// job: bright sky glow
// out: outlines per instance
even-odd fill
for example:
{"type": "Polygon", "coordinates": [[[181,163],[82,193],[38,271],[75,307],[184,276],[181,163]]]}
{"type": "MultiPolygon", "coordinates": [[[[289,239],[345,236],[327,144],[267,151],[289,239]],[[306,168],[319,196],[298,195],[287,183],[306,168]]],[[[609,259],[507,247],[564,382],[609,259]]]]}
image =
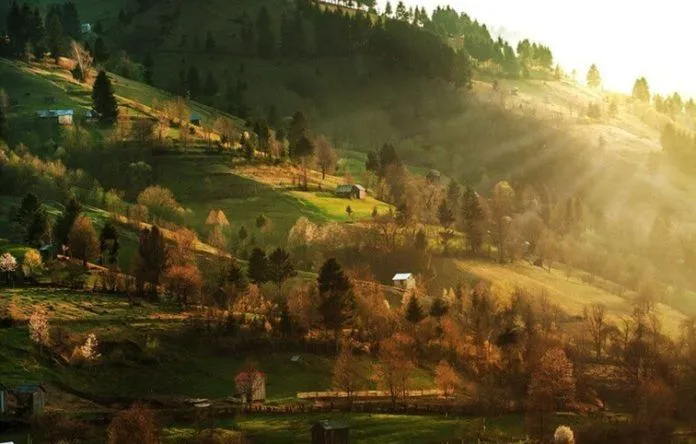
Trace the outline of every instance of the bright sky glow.
{"type": "MultiPolygon", "coordinates": [[[[638,76],[646,76],[652,92],[665,94],[676,90],[685,95],[696,96],[696,63],[691,55],[691,43],[696,35],[694,20],[696,16],[696,2],[689,0],[645,0],[641,1],[615,0],[586,0],[579,2],[564,0],[448,0],[403,0],[408,5],[421,5],[431,10],[438,5],[449,4],[458,11],[463,11],[487,25],[494,36],[500,34],[515,46],[519,38],[529,38],[550,46],[556,59],[566,71],[577,70],[579,80],[583,80],[591,62],[598,64],[605,88],[616,91],[629,92],[638,76]]],[[[396,6],[397,0],[392,0],[392,6],[396,6]]]]}

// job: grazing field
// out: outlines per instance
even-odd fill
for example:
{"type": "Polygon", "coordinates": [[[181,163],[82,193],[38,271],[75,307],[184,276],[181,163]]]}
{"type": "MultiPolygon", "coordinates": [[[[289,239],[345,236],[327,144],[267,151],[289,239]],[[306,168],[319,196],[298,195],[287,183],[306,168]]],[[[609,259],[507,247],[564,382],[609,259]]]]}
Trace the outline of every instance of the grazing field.
{"type": "MultiPolygon", "coordinates": [[[[584,307],[594,303],[601,303],[605,305],[611,318],[615,321],[624,316],[630,316],[633,312],[634,294],[628,291],[622,296],[607,291],[598,285],[593,285],[580,279],[577,271],[569,277],[565,270],[554,269],[550,271],[522,262],[503,266],[493,262],[465,260],[456,261],[448,260],[440,260],[438,266],[442,266],[442,280],[450,279],[450,286],[467,276],[498,284],[511,289],[518,287],[526,289],[536,296],[544,294],[555,304],[559,305],[561,309],[572,315],[581,315],[584,307]]],[[[676,336],[686,315],[660,302],[657,306],[658,316],[666,333],[676,336]]],[[[597,277],[597,284],[601,281],[597,277]]]]}
{"type": "MultiPolygon", "coordinates": [[[[0,289],[0,313],[9,313],[15,321],[15,327],[0,329],[0,370],[4,383],[13,384],[28,380],[42,380],[49,384],[67,384],[84,393],[110,396],[205,397],[220,399],[234,394],[234,376],[246,360],[252,360],[267,376],[267,400],[277,402],[296,400],[297,392],[325,390],[331,388],[332,356],[298,351],[252,350],[241,353],[222,347],[224,336],[214,336],[197,340],[186,334],[190,327],[190,311],[181,312],[175,305],[140,303],[132,306],[124,296],[97,294],[79,291],[24,287],[0,289]],[[50,324],[72,335],[82,336],[94,331],[102,344],[102,361],[96,369],[82,367],[54,366],[44,362],[30,343],[27,328],[24,323],[35,309],[40,307],[47,311],[50,324]],[[299,361],[293,362],[290,358],[295,354],[300,355],[299,361]],[[103,384],[104,379],[111,382],[107,385],[103,384]]],[[[432,368],[419,368],[412,374],[411,387],[415,389],[434,388],[432,368]]],[[[366,390],[377,388],[371,378],[373,360],[362,356],[360,363],[362,383],[366,390]]]]}
{"type": "MultiPolygon", "coordinates": [[[[91,97],[87,94],[83,94],[86,90],[78,84],[70,82],[60,74],[51,72],[34,65],[28,65],[21,62],[0,59],[0,87],[6,90],[10,98],[17,102],[9,110],[9,117],[24,115],[28,116],[41,109],[53,109],[72,108],[85,111],[91,108],[91,97]]],[[[67,71],[59,70],[68,74],[67,71]]]]}
{"type": "MultiPolygon", "coordinates": [[[[350,425],[350,434],[351,442],[366,443],[440,443],[460,437],[465,433],[481,430],[483,423],[480,418],[452,418],[432,416],[412,416],[381,414],[334,414],[317,415],[286,415],[274,417],[249,416],[238,420],[235,425],[247,434],[252,440],[269,444],[295,442],[310,442],[310,428],[316,421],[328,419],[342,421],[350,425]]],[[[508,417],[492,418],[485,424],[489,430],[500,430],[512,437],[522,438],[524,434],[520,426],[524,422],[517,415],[508,417]]]]}

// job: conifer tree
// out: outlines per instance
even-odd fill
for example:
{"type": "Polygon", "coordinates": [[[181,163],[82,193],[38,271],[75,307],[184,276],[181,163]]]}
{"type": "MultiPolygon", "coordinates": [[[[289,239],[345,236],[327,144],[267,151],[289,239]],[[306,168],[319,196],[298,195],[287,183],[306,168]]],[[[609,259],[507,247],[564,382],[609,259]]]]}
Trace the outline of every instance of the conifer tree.
{"type": "Polygon", "coordinates": [[[258,55],[261,57],[272,57],[276,51],[276,39],[272,27],[270,15],[267,8],[264,5],[260,10],[257,20],[256,27],[258,38],[258,55]]]}
{"type": "Polygon", "coordinates": [[[153,64],[154,64],[151,53],[148,52],[145,57],[143,62],[144,72],[144,78],[145,82],[149,85],[153,85],[153,64]]]}
{"type": "Polygon", "coordinates": [[[207,34],[206,41],[205,45],[206,51],[211,51],[215,49],[216,45],[216,43],[210,31],[208,31],[207,34]]]}
{"type": "Polygon", "coordinates": [[[102,63],[109,59],[109,53],[103,38],[98,37],[94,44],[94,60],[98,63],[102,63]]]}
{"type": "Polygon", "coordinates": [[[463,197],[462,210],[463,228],[466,235],[470,250],[474,254],[479,252],[484,239],[485,231],[484,222],[485,216],[477,194],[471,186],[466,186],[463,197]]]}
{"type": "Polygon", "coordinates": [[[247,275],[250,281],[255,284],[261,284],[269,280],[269,267],[268,260],[264,251],[260,248],[257,247],[253,249],[249,261],[247,275]]]}
{"type": "Polygon", "coordinates": [[[406,312],[406,320],[413,325],[417,324],[425,318],[425,314],[416,296],[411,296],[407,305],[406,312]]]}
{"type": "Polygon", "coordinates": [[[67,244],[68,240],[68,235],[73,224],[76,219],[80,214],[82,210],[82,207],[75,197],[71,197],[61,217],[57,221],[55,228],[55,239],[58,243],[67,244]]]}
{"type": "Polygon", "coordinates": [[[118,105],[113,90],[112,85],[105,71],[101,70],[98,75],[94,83],[92,93],[93,105],[94,109],[98,114],[101,122],[109,124],[113,124],[118,116],[118,105]]]}
{"type": "Polygon", "coordinates": [[[215,96],[218,92],[218,85],[212,73],[213,72],[208,72],[204,85],[203,89],[205,95],[210,96],[215,96]]]}
{"type": "Polygon", "coordinates": [[[0,139],[6,137],[6,129],[7,121],[4,109],[1,105],[0,108],[0,139]]]}
{"type": "Polygon", "coordinates": [[[601,83],[601,76],[599,71],[596,65],[593,63],[588,71],[586,81],[587,79],[587,85],[593,88],[599,87],[601,83]]]}
{"type": "Polygon", "coordinates": [[[194,64],[189,69],[187,74],[186,81],[188,92],[191,98],[196,99],[200,96],[201,88],[200,83],[200,79],[199,75],[198,70],[194,64]]]}
{"type": "Polygon", "coordinates": [[[332,258],[326,261],[321,267],[317,281],[320,298],[318,309],[326,328],[334,331],[335,338],[338,343],[339,333],[340,329],[352,319],[355,302],[351,283],[343,271],[341,266],[336,259],[332,258]]]}

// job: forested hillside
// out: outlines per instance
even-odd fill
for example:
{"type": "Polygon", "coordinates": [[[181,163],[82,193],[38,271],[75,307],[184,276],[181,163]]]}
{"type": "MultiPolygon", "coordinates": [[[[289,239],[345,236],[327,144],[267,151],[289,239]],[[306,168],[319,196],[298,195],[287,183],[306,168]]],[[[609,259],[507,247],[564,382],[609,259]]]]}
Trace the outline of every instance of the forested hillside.
{"type": "MultiPolygon", "coordinates": [[[[46,415],[28,413],[13,394],[10,422],[44,441],[107,442],[285,442],[306,438],[319,415],[352,421],[357,438],[379,442],[550,442],[553,425],[572,425],[580,442],[667,442],[691,426],[696,342],[696,218],[694,169],[696,104],[678,94],[655,95],[645,77],[637,78],[631,95],[603,90],[602,67],[592,63],[585,73],[564,72],[544,42],[504,40],[472,17],[451,7],[407,8],[401,1],[379,10],[373,1],[253,0],[31,0],[0,5],[0,388],[43,380],[51,394],[46,415]],[[86,411],[111,424],[108,429],[87,426],[86,411]],[[122,439],[132,416],[140,418],[133,437],[122,439]],[[201,406],[218,422],[204,425],[201,406]]],[[[573,442],[570,428],[558,427],[553,438],[573,442]]]]}

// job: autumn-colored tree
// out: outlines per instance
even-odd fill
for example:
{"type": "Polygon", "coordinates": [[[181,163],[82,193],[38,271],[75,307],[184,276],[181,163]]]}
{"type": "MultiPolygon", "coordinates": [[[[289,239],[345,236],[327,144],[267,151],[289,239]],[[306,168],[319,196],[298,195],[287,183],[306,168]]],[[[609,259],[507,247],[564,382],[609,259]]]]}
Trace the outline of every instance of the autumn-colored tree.
{"type": "MultiPolygon", "coordinates": [[[[26,252],[22,262],[22,271],[25,276],[29,278],[34,279],[44,271],[44,268],[42,258],[40,254],[37,250],[31,249],[26,252]]],[[[0,264],[0,270],[2,269],[2,265],[0,264]]],[[[0,263],[3,261],[0,258],[0,263]]]]}
{"type": "Polygon", "coordinates": [[[415,368],[415,364],[412,355],[414,345],[412,337],[397,333],[390,337],[380,342],[378,356],[378,363],[375,367],[374,374],[378,384],[381,388],[388,391],[393,408],[400,397],[405,396],[408,386],[408,381],[411,374],[415,368]]]}
{"type": "Polygon", "coordinates": [[[560,426],[555,429],[554,435],[553,444],[575,444],[574,435],[572,429],[566,426],[560,426]]]}
{"type": "Polygon", "coordinates": [[[544,433],[544,421],[547,414],[556,410],[564,408],[575,399],[575,378],[573,372],[573,365],[562,349],[556,348],[548,350],[544,353],[532,374],[531,380],[528,389],[528,409],[537,416],[539,421],[539,431],[541,437],[544,433]]]}
{"type": "Polygon", "coordinates": [[[7,252],[0,255],[0,273],[4,274],[6,283],[9,284],[12,280],[11,276],[15,271],[17,267],[17,262],[14,256],[11,253],[7,252]]]}
{"type": "Polygon", "coordinates": [[[96,336],[94,333],[90,333],[87,337],[85,342],[79,349],[81,357],[85,360],[89,362],[93,362],[98,360],[102,355],[98,352],[99,344],[96,336]]]}
{"type": "Polygon", "coordinates": [[[444,391],[446,395],[451,395],[462,389],[463,385],[462,379],[454,368],[446,361],[442,360],[438,364],[435,370],[435,382],[438,388],[444,391]]]}
{"type": "Polygon", "coordinates": [[[349,343],[343,343],[340,351],[334,363],[332,384],[335,389],[346,392],[347,396],[348,402],[352,403],[355,393],[360,387],[361,379],[359,363],[350,347],[349,343]]]}
{"type": "Polygon", "coordinates": [[[174,265],[167,270],[164,277],[164,283],[169,294],[183,307],[198,299],[200,295],[203,284],[202,275],[195,264],[187,264],[185,265],[174,265]]]}
{"type": "Polygon", "coordinates": [[[591,336],[594,347],[596,357],[600,358],[605,345],[606,340],[611,330],[611,326],[607,323],[606,308],[602,303],[596,303],[584,308],[583,316],[584,322],[588,332],[591,336]]]}
{"type": "Polygon", "coordinates": [[[634,421],[639,432],[646,440],[642,442],[669,442],[674,430],[674,416],[676,412],[676,399],[675,394],[671,388],[662,381],[655,379],[649,379],[641,383],[638,387],[634,401],[635,415],[634,421]]]}
{"type": "Polygon", "coordinates": [[[35,309],[31,316],[30,316],[28,324],[30,339],[39,346],[40,350],[42,351],[44,346],[50,346],[50,330],[47,312],[42,308],[40,307],[35,309]]]}
{"type": "Polygon", "coordinates": [[[254,399],[254,395],[265,383],[265,374],[259,370],[259,365],[253,360],[247,359],[242,366],[235,378],[235,383],[237,392],[242,394],[245,398],[247,404],[251,405],[254,399]]]}
{"type": "Polygon", "coordinates": [[[195,254],[196,244],[198,240],[197,234],[194,231],[187,228],[180,228],[173,233],[174,245],[168,249],[168,265],[185,265],[195,263],[195,254]]]}
{"type": "Polygon", "coordinates": [[[137,200],[138,204],[146,206],[153,213],[161,217],[173,216],[177,216],[183,213],[183,208],[176,200],[172,192],[168,189],[158,185],[154,185],[146,188],[138,195],[137,200]]]}
{"type": "Polygon", "coordinates": [[[130,444],[134,443],[149,444],[158,444],[160,441],[160,428],[154,411],[141,404],[134,404],[129,409],[119,412],[110,423],[107,430],[109,444],[130,444]]]}
{"type": "Polygon", "coordinates": [[[88,83],[91,77],[91,70],[93,62],[93,59],[90,53],[78,42],[72,41],[71,46],[72,59],[75,61],[76,65],[72,72],[75,79],[83,83],[88,83]]]}
{"type": "Polygon", "coordinates": [[[326,173],[333,173],[337,162],[338,156],[328,139],[325,136],[321,135],[315,139],[316,159],[322,173],[322,180],[325,179],[326,173]]]}
{"type": "Polygon", "coordinates": [[[83,267],[87,268],[87,262],[98,255],[99,251],[99,243],[97,239],[97,235],[90,218],[81,214],[74,222],[69,234],[69,243],[72,254],[75,258],[82,260],[83,267]]]}

